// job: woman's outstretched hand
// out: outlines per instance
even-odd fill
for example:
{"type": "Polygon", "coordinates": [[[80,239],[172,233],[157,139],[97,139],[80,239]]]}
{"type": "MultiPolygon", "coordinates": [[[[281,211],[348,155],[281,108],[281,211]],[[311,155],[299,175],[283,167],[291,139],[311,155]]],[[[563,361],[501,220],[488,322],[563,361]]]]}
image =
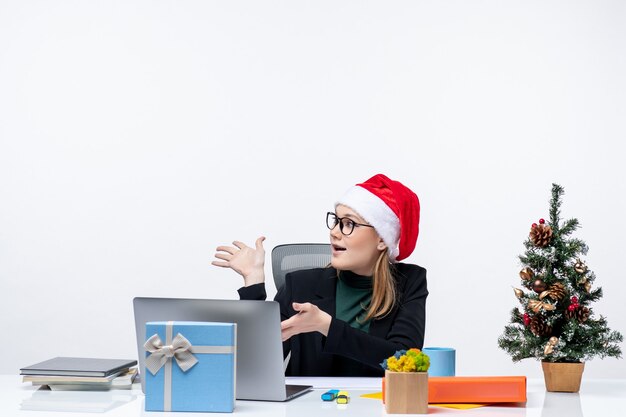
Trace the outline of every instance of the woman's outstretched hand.
{"type": "Polygon", "coordinates": [[[239,274],[244,278],[244,285],[247,286],[264,282],[264,271],[265,251],[263,247],[264,236],[260,236],[255,243],[255,248],[249,247],[242,242],[238,241],[234,241],[232,246],[221,246],[217,247],[215,256],[220,261],[212,261],[212,265],[224,268],[230,268],[239,274]]]}
{"type": "Polygon", "coordinates": [[[285,341],[297,334],[317,331],[327,337],[332,318],[330,315],[320,309],[316,305],[309,303],[293,303],[292,305],[297,314],[281,322],[281,332],[282,340],[285,341]]]}

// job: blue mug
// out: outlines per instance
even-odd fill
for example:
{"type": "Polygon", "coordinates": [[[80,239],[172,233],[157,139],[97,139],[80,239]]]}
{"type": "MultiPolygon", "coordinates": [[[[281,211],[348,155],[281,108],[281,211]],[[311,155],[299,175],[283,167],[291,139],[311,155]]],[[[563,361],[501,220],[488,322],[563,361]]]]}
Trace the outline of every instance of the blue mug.
{"type": "Polygon", "coordinates": [[[428,371],[429,376],[455,376],[455,348],[439,347],[426,347],[421,350],[430,357],[430,367],[428,371]]]}

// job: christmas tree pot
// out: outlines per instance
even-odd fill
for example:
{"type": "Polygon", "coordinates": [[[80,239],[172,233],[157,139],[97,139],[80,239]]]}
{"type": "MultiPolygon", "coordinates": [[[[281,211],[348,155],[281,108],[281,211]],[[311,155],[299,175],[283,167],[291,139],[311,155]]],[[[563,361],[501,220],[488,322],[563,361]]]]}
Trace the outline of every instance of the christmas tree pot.
{"type": "Polygon", "coordinates": [[[385,370],[385,396],[384,401],[387,414],[428,414],[428,372],[394,372],[385,370]]]}
{"type": "Polygon", "coordinates": [[[582,376],[584,369],[584,363],[563,363],[542,361],[542,366],[544,374],[544,378],[547,392],[566,392],[575,393],[579,392],[582,376]]]}

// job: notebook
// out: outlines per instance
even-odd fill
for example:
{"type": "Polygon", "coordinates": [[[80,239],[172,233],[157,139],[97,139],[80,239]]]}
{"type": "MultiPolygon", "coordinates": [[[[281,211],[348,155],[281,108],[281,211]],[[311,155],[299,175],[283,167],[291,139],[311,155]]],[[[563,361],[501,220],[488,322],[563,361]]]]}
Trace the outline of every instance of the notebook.
{"type": "Polygon", "coordinates": [[[69,376],[104,377],[120,372],[137,364],[137,360],[119,359],[85,358],[68,357],[57,357],[26,367],[20,369],[21,375],[46,375],[69,376]]]}
{"type": "MultiPolygon", "coordinates": [[[[199,321],[237,323],[236,399],[244,400],[287,401],[313,389],[310,385],[285,385],[283,354],[280,326],[280,314],[278,302],[272,301],[240,300],[175,299],[161,298],[137,298],[133,299],[134,308],[138,355],[140,362],[140,373],[144,373],[144,360],[146,353],[143,346],[146,340],[145,323],[151,321],[199,321]]],[[[142,389],[145,381],[142,377],[142,389]]]]}

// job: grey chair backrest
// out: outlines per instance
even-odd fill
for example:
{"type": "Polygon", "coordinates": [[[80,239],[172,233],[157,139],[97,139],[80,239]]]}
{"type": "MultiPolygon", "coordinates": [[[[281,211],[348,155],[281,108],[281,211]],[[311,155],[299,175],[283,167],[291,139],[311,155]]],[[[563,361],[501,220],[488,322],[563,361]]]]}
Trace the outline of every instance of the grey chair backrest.
{"type": "Polygon", "coordinates": [[[272,269],[274,280],[277,290],[284,286],[286,274],[298,270],[326,267],[330,263],[331,257],[331,249],[330,244],[286,244],[276,246],[272,251],[271,255],[272,261],[272,269]]]}

